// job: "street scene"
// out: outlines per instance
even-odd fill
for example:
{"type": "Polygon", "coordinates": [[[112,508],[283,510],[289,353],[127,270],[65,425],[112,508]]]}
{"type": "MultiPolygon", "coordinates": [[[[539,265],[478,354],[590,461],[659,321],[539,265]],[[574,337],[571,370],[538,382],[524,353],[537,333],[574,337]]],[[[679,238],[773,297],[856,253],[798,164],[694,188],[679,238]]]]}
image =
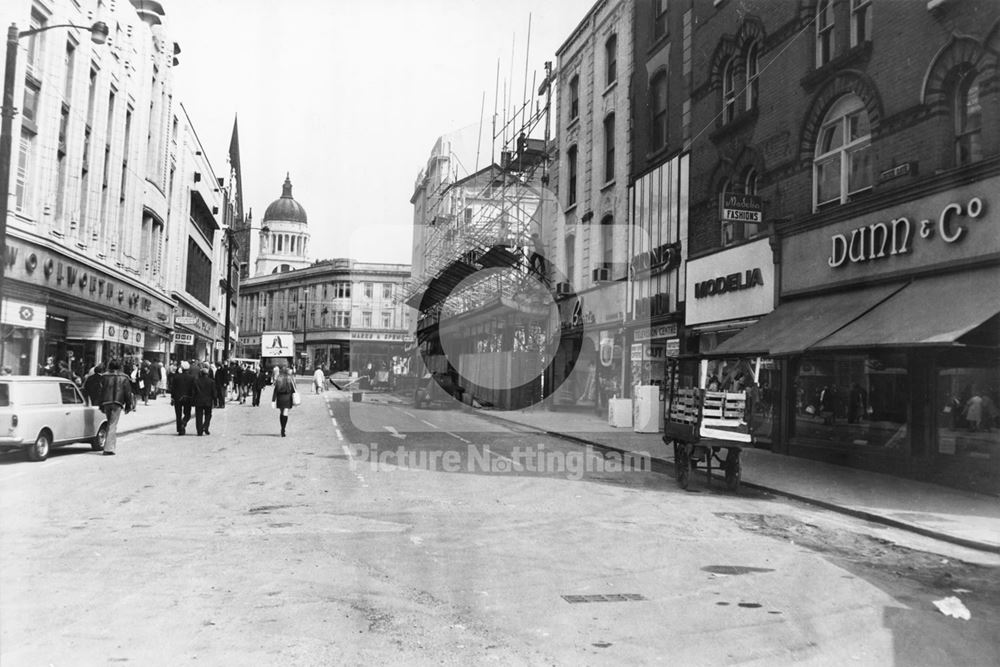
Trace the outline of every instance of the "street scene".
{"type": "Polygon", "coordinates": [[[0,6],[7,28],[0,147],[0,665],[894,665],[1000,665],[1000,208],[1000,3],[995,0],[517,0],[493,4],[460,0],[13,0],[0,6]]]}

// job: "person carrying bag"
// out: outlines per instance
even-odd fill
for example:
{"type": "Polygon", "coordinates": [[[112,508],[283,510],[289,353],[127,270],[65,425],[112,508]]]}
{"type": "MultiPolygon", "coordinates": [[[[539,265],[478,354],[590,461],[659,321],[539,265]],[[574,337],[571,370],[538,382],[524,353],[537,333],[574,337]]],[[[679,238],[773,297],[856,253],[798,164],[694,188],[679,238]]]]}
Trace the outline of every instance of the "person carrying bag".
{"type": "Polygon", "coordinates": [[[275,381],[272,399],[272,407],[280,411],[279,421],[281,430],[281,436],[285,437],[289,414],[293,406],[300,404],[301,400],[288,366],[284,364],[280,369],[279,374],[275,381]]]}

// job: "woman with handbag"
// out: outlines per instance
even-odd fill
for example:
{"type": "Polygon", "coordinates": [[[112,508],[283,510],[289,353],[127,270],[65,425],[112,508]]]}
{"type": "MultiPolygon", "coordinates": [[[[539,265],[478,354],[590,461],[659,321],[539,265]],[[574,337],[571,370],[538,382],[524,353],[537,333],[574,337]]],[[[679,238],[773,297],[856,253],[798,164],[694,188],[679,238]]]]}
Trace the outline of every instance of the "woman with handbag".
{"type": "Polygon", "coordinates": [[[286,428],[290,411],[294,405],[298,405],[301,400],[299,396],[288,365],[281,366],[279,374],[275,381],[272,399],[272,406],[280,411],[280,415],[279,419],[281,428],[281,436],[286,437],[286,428]]]}

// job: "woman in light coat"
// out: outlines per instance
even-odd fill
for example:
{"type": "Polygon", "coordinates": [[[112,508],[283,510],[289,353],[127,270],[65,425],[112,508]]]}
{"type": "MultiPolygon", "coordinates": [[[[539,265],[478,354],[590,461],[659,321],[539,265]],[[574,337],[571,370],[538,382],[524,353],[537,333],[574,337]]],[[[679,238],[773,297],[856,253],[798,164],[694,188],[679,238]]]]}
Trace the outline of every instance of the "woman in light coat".
{"type": "Polygon", "coordinates": [[[297,391],[288,366],[283,364],[274,383],[274,388],[272,398],[272,406],[280,411],[280,415],[279,419],[282,437],[286,437],[286,428],[288,420],[288,416],[294,404],[293,396],[297,391]]]}

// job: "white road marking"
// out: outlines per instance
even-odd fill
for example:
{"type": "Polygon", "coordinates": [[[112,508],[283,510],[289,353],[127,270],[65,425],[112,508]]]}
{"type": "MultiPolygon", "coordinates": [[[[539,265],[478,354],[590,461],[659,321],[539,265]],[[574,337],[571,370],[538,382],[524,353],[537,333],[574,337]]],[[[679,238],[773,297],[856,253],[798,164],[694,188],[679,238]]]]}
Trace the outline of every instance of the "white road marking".
{"type": "Polygon", "coordinates": [[[401,412],[406,415],[412,418],[417,419],[416,415],[408,411],[400,409],[401,412]]]}
{"type": "Polygon", "coordinates": [[[395,427],[391,426],[384,426],[385,429],[394,437],[401,439],[405,439],[407,436],[404,434],[400,434],[395,427]]]}
{"type": "Polygon", "coordinates": [[[463,437],[451,432],[446,432],[447,434],[467,444],[471,444],[471,441],[466,439],[463,437]]]}
{"type": "Polygon", "coordinates": [[[368,486],[361,474],[357,472],[357,462],[346,444],[342,446],[342,450],[350,461],[350,468],[353,473],[363,488],[368,488],[368,486]]]}
{"type": "Polygon", "coordinates": [[[519,463],[510,458],[492,451],[487,447],[484,446],[483,449],[486,453],[496,457],[510,462],[513,468],[517,470],[524,470],[524,467],[519,463]]]}
{"type": "Polygon", "coordinates": [[[440,429],[440,427],[432,423],[422,419],[418,420],[420,421],[426,425],[436,429],[440,429]]]}

